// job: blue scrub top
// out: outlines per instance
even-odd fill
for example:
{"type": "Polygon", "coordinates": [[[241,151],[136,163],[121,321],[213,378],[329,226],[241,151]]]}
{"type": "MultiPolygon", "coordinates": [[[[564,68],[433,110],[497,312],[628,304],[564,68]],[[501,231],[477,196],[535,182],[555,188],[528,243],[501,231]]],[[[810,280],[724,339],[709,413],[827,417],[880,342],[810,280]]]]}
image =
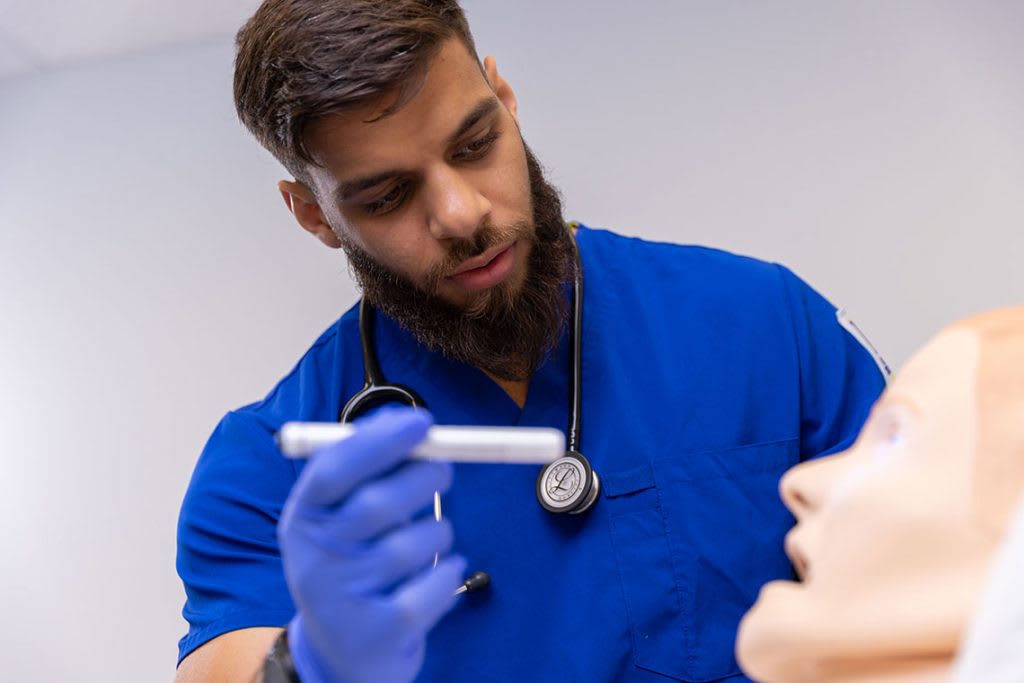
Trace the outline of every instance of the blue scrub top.
{"type": "MultiPolygon", "coordinates": [[[[580,226],[577,237],[585,272],[583,335],[583,415],[580,447],[602,479],[601,499],[586,516],[555,516],[543,510],[535,498],[537,467],[457,464],[454,486],[444,500],[444,514],[454,524],[456,552],[468,558],[470,571],[485,570],[493,577],[489,590],[464,597],[430,634],[421,681],[744,681],[733,655],[737,624],[766,581],[793,576],[782,539],[793,521],[776,492],[781,473],[803,460],[843,449],[851,444],[885,382],[871,355],[837,321],[835,308],[784,267],[709,249],[654,243],[580,226]]],[[[288,376],[264,400],[228,414],[214,431],[198,462],[179,519],[177,568],[186,588],[188,633],[179,643],[180,658],[221,633],[245,627],[285,625],[294,613],[281,565],[274,527],[302,464],[280,456],[272,435],[287,420],[336,421],[342,404],[363,385],[357,310],[352,308],[317,341],[288,376]]],[[[422,396],[439,424],[521,425],[566,428],[570,387],[567,338],[537,372],[522,410],[483,372],[429,352],[388,318],[378,315],[378,354],[387,380],[411,386],[422,396]]]]}

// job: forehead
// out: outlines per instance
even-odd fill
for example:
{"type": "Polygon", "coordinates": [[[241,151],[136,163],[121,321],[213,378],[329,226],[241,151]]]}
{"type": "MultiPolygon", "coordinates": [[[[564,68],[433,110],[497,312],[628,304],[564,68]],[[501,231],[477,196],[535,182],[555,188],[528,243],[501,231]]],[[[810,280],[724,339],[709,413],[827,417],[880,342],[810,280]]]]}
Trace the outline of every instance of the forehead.
{"type": "Polygon", "coordinates": [[[443,42],[429,63],[422,84],[412,97],[394,112],[381,116],[395,101],[397,90],[388,92],[358,108],[314,122],[307,131],[308,145],[320,163],[336,178],[355,172],[373,171],[375,167],[415,163],[416,152],[432,152],[444,146],[462,118],[485,98],[493,93],[476,59],[459,39],[452,38],[443,42]]]}
{"type": "Polygon", "coordinates": [[[979,336],[970,329],[959,327],[942,332],[912,357],[905,366],[898,372],[886,393],[889,400],[897,396],[908,398],[924,412],[964,411],[966,403],[974,403],[979,349],[979,336]]]}

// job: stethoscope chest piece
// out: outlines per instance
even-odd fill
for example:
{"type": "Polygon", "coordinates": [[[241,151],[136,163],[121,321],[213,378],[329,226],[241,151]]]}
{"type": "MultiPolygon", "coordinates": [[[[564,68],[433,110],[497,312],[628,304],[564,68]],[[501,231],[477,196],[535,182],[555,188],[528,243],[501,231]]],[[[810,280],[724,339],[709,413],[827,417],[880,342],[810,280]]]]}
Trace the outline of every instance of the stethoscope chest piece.
{"type": "Polygon", "coordinates": [[[541,505],[550,512],[561,514],[580,514],[590,509],[597,500],[600,489],[600,480],[587,460],[580,452],[568,451],[566,455],[544,466],[537,478],[537,497],[541,505]]]}

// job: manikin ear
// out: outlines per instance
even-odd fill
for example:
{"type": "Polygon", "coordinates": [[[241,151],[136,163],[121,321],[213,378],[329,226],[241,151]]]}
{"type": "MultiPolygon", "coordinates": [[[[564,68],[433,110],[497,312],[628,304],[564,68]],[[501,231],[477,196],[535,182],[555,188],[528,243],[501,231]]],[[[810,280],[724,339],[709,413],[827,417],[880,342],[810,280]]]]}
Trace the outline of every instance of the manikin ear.
{"type": "Polygon", "coordinates": [[[511,86],[498,72],[495,60],[493,56],[487,56],[484,60],[484,71],[486,79],[497,97],[501,101],[511,114],[518,125],[519,121],[517,111],[517,102],[515,94],[511,86]]]}
{"type": "Polygon", "coordinates": [[[313,193],[304,185],[298,182],[282,180],[278,184],[278,188],[289,210],[303,229],[316,237],[327,246],[336,249],[342,246],[340,241],[326,220],[320,207],[313,193]]]}

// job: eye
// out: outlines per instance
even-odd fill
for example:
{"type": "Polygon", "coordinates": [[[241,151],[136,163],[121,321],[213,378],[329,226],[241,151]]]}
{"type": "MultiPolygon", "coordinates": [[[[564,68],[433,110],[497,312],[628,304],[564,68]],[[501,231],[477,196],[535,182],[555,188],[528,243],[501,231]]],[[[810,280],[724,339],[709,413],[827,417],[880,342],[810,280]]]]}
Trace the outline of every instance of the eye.
{"type": "Polygon", "coordinates": [[[887,428],[887,430],[884,435],[885,442],[889,445],[897,445],[902,444],[905,439],[905,435],[902,423],[895,419],[887,428]]]}
{"type": "Polygon", "coordinates": [[[903,452],[907,437],[908,423],[907,416],[898,408],[886,409],[883,414],[878,416],[874,431],[874,443],[871,451],[874,458],[881,460],[887,460],[898,455],[903,452]]]}
{"type": "Polygon", "coordinates": [[[384,196],[363,205],[363,210],[368,214],[372,216],[378,216],[386,214],[396,209],[402,204],[406,197],[408,190],[408,182],[396,183],[384,196]]]}
{"type": "Polygon", "coordinates": [[[472,141],[462,147],[453,155],[455,159],[463,161],[472,161],[484,157],[490,150],[494,143],[501,134],[497,131],[492,131],[472,141]]]}

